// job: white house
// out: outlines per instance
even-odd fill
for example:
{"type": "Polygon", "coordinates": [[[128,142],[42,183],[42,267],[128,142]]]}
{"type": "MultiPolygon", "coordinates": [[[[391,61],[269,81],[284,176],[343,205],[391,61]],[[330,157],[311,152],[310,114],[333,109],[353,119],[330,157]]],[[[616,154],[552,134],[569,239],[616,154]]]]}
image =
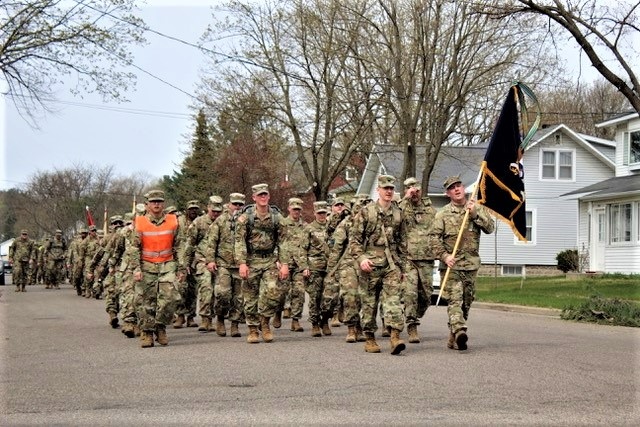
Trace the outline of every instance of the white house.
{"type": "Polygon", "coordinates": [[[610,273],[640,273],[640,117],[636,112],[620,115],[596,126],[601,127],[616,127],[615,176],[583,187],[565,194],[568,200],[578,201],[579,223],[577,244],[579,248],[587,248],[589,257],[589,270],[610,273]]]}
{"type": "MultiPolygon", "coordinates": [[[[537,132],[523,157],[527,220],[527,237],[529,241],[525,243],[518,240],[507,225],[499,221],[496,233],[482,236],[480,253],[483,264],[498,267],[500,275],[551,272],[556,272],[556,255],[563,250],[581,248],[575,246],[578,239],[578,209],[574,200],[568,200],[560,195],[614,177],[615,142],[577,133],[562,124],[541,129],[537,132]]],[[[474,188],[486,149],[486,145],[471,147],[443,147],[432,173],[428,193],[434,205],[440,207],[447,203],[442,184],[446,176],[460,174],[464,184],[469,192],[474,188]]],[[[397,176],[402,172],[401,153],[391,153],[387,150],[381,150],[370,157],[358,192],[375,193],[377,175],[386,173],[397,176]]],[[[424,150],[418,156],[418,166],[424,163],[424,150]]]]}

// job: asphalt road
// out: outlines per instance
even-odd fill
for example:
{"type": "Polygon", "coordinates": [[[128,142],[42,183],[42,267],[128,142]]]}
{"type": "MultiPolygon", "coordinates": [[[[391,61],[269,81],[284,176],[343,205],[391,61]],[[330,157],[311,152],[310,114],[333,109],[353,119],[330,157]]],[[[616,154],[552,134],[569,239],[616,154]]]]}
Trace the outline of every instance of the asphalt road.
{"type": "Polygon", "coordinates": [[[473,307],[469,324],[469,350],[462,352],[446,349],[446,307],[430,308],[419,330],[424,342],[410,345],[399,357],[388,353],[388,339],[380,338],[383,354],[365,354],[362,343],[345,344],[346,327],[335,328],[331,337],[312,338],[305,318],[305,333],[290,333],[288,319],[276,333],[274,343],[247,344],[244,324],[242,338],[219,337],[214,333],[202,334],[193,329],[169,330],[170,346],[140,349],[137,339],[128,339],[108,325],[103,301],[80,298],[67,285],[61,290],[46,290],[41,286],[30,286],[27,293],[15,293],[13,286],[0,287],[1,387],[0,425],[194,425],[198,424],[285,425],[427,425],[640,425],[640,392],[639,329],[570,323],[551,316],[473,307]]]}

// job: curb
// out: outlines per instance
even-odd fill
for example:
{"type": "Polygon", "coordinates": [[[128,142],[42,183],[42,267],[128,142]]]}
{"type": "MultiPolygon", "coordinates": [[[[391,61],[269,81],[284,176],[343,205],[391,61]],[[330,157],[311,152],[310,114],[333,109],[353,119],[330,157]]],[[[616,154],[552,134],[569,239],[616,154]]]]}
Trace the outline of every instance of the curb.
{"type": "Polygon", "coordinates": [[[563,310],[558,309],[537,307],[514,305],[496,303],[478,302],[474,302],[473,306],[477,308],[488,309],[510,312],[514,312],[539,315],[550,317],[559,317],[563,310]]]}

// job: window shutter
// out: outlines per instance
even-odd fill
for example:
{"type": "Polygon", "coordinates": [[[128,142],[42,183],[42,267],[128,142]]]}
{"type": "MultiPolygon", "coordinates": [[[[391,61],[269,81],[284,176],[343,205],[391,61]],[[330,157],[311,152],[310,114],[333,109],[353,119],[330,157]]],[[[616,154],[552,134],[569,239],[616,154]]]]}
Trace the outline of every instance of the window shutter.
{"type": "Polygon", "coordinates": [[[630,144],[630,133],[628,132],[624,132],[623,135],[623,156],[622,163],[623,165],[627,165],[629,164],[630,144]]]}

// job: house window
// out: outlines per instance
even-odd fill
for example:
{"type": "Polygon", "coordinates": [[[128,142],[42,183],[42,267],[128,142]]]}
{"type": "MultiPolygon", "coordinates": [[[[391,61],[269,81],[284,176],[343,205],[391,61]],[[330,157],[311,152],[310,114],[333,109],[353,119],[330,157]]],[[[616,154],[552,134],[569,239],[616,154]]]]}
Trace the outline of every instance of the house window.
{"type": "Polygon", "coordinates": [[[524,267],[521,265],[502,265],[502,276],[521,276],[523,275],[524,267]]]}
{"type": "Polygon", "coordinates": [[[627,242],[631,241],[631,229],[632,224],[631,220],[632,216],[632,207],[631,203],[626,203],[622,204],[609,204],[609,231],[610,243],[613,244],[627,242]]]}
{"type": "Polygon", "coordinates": [[[541,150],[541,178],[544,180],[574,180],[574,152],[570,150],[541,150]]]}
{"type": "Polygon", "coordinates": [[[630,133],[629,161],[629,164],[640,163],[640,131],[635,131],[630,133]]]}
{"type": "Polygon", "coordinates": [[[356,169],[352,166],[347,166],[345,169],[345,180],[348,181],[352,181],[357,179],[357,173],[356,169]]]}
{"type": "Polygon", "coordinates": [[[528,242],[523,242],[514,236],[514,242],[517,244],[535,244],[535,218],[534,211],[527,210],[525,213],[526,223],[526,232],[525,236],[528,242]]]}

